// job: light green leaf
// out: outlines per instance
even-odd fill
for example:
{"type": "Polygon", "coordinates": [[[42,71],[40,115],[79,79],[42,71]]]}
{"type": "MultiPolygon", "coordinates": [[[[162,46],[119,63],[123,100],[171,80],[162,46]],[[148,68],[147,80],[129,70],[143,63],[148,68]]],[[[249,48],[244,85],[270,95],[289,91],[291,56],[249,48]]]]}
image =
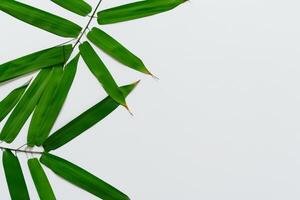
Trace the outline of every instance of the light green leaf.
{"type": "Polygon", "coordinates": [[[15,106],[18,102],[22,96],[30,82],[27,83],[20,87],[15,89],[6,97],[0,102],[0,122],[4,119],[15,106]]]}
{"type": "Polygon", "coordinates": [[[33,158],[28,160],[28,166],[33,180],[37,191],[40,198],[40,200],[56,200],[55,196],[52,189],[49,181],[44,171],[37,158],[33,158]]]}
{"type": "Polygon", "coordinates": [[[187,1],[188,0],[143,0],[145,1],[141,1],[120,6],[112,8],[98,12],[98,23],[102,25],[106,24],[110,24],[120,22],[132,20],[149,16],[157,14],[168,11],[187,1]]]}
{"type": "Polygon", "coordinates": [[[48,122],[47,121],[48,115],[51,110],[49,110],[50,106],[51,105],[52,105],[55,100],[55,96],[54,95],[58,87],[60,82],[63,75],[63,66],[58,66],[53,68],[52,73],[44,90],[43,94],[42,94],[36,107],[33,114],[29,128],[27,139],[27,145],[31,147],[32,147],[37,143],[35,142],[37,135],[41,134],[40,133],[40,130],[43,125],[48,122]]]}
{"type": "Polygon", "coordinates": [[[105,182],[83,169],[79,167],[68,161],[56,156],[46,153],[45,152],[40,159],[41,162],[59,176],[88,192],[104,200],[129,200],[129,197],[124,194],[112,186],[105,182]]]}
{"type": "MultiPolygon", "coordinates": [[[[54,150],[62,146],[75,138],[94,125],[103,119],[115,110],[119,105],[118,103],[113,100],[110,96],[108,96],[97,104],[89,109],[60,129],[58,130],[47,139],[43,145],[45,151],[49,151],[54,150]]],[[[136,86],[138,82],[137,82],[130,85],[124,86],[120,88],[124,95],[124,96],[128,96],[128,95],[136,86]]]]}
{"type": "Polygon", "coordinates": [[[7,182],[11,199],[12,200],[30,200],[26,184],[24,178],[24,176],[18,159],[11,151],[7,150],[6,149],[3,153],[3,164],[5,175],[7,182]]]}
{"type": "MultiPolygon", "coordinates": [[[[76,73],[79,58],[78,54],[65,68],[63,72],[62,76],[59,82],[55,84],[56,88],[53,83],[51,88],[47,87],[47,91],[48,97],[42,98],[39,103],[37,109],[36,107],[35,114],[39,108],[39,114],[35,115],[34,114],[31,122],[28,135],[28,143],[34,145],[40,146],[47,138],[57,118],[64,103],[68,93],[70,89],[76,73]],[[46,99],[43,102],[42,99],[46,99]]],[[[46,96],[44,92],[43,97],[46,96]]]]}
{"type": "Polygon", "coordinates": [[[16,137],[27,120],[33,111],[36,105],[48,82],[48,80],[52,73],[52,68],[48,68],[41,70],[41,71],[30,86],[23,96],[20,101],[14,109],[12,113],[9,117],[1,132],[0,136],[0,140],[3,140],[7,142],[7,143],[11,143],[16,137]]]}
{"type": "Polygon", "coordinates": [[[51,48],[37,52],[31,54],[17,59],[0,65],[0,83],[11,79],[28,73],[33,72],[39,69],[65,63],[68,59],[72,51],[72,45],[66,45],[64,46],[60,46],[51,48]]]}
{"type": "Polygon", "coordinates": [[[33,7],[19,2],[14,0],[0,0],[0,10],[22,21],[52,33],[60,36],[65,37],[76,38],[80,33],[82,29],[81,27],[74,23],[61,17],[52,14],[33,7]]]}
{"type": "Polygon", "coordinates": [[[92,31],[89,32],[87,36],[90,41],[109,55],[121,63],[133,69],[143,73],[152,75],[145,66],[141,59],[136,56],[127,49],[121,44],[109,35],[103,31],[97,28],[93,28],[92,31]]]}
{"type": "Polygon", "coordinates": [[[64,8],[70,11],[82,16],[86,16],[92,11],[92,7],[84,1],[82,0],[51,0],[51,1],[64,8]]]}
{"type": "Polygon", "coordinates": [[[124,106],[127,108],[127,107],[124,96],[107,68],[89,43],[85,42],[79,46],[81,56],[89,68],[90,70],[102,85],[107,94],[111,96],[115,101],[124,106]]]}

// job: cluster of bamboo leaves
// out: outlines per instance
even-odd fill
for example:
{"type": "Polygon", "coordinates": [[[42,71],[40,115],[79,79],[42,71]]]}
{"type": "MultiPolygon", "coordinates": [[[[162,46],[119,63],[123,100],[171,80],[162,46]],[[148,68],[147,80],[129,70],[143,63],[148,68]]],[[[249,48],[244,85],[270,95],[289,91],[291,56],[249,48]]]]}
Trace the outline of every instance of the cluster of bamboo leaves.
{"type": "MultiPolygon", "coordinates": [[[[14,0],[0,0],[0,10],[20,20],[33,26],[65,38],[73,38],[78,40],[73,44],[59,45],[27,55],[0,65],[0,83],[4,84],[21,76],[34,72],[38,72],[37,76],[32,80],[13,90],[0,103],[0,121],[9,116],[0,133],[0,140],[10,144],[14,141],[31,114],[32,116],[27,136],[27,147],[43,147],[44,151],[39,158],[28,159],[28,166],[39,196],[43,200],[52,200],[56,198],[41,164],[47,167],[59,176],[77,186],[104,200],[129,200],[127,196],[107,183],[81,168],[62,158],[57,157],[49,152],[66,144],[103,119],[111,113],[120,105],[127,108],[126,98],[136,86],[138,82],[123,86],[119,86],[114,79],[109,70],[93,48],[98,48],[125,66],[142,73],[152,75],[140,59],[115,39],[98,27],[88,28],[83,28],[70,20],[14,0]],[[51,131],[67,97],[76,73],[78,62],[81,57],[91,72],[109,96],[84,112],[64,126],[53,133],[51,131]],[[87,41],[80,42],[78,53],[74,52],[83,34],[87,34],[87,41]]],[[[99,25],[110,24],[132,20],[149,16],[170,10],[185,2],[187,0],[145,0],[124,5],[97,12],[97,20],[99,25]]],[[[12,200],[23,200],[30,199],[21,167],[17,156],[10,149],[4,149],[3,154],[3,166],[10,194],[12,200]]],[[[97,11],[100,1],[94,11],[90,5],[83,0],[50,0],[55,4],[69,11],[84,17],[88,17],[92,20],[97,11]]]]}

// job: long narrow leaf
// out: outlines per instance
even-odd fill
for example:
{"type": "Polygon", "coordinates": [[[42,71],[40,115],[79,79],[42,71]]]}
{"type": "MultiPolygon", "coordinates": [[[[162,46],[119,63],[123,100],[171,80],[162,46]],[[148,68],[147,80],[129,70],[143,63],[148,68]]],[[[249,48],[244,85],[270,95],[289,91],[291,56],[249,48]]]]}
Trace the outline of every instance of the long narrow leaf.
{"type": "Polygon", "coordinates": [[[109,35],[103,31],[97,28],[93,28],[92,31],[89,32],[87,36],[90,41],[109,55],[120,62],[121,63],[133,69],[146,74],[151,74],[145,66],[141,59],[136,56],[127,49],[121,44],[109,35]]]}
{"type": "Polygon", "coordinates": [[[0,0],[0,10],[22,21],[52,33],[58,35],[58,36],[76,38],[81,32],[82,28],[76,24],[70,21],[52,14],[33,7],[19,2],[14,0],[0,0]]]}
{"type": "Polygon", "coordinates": [[[20,99],[25,91],[30,82],[27,83],[20,87],[15,89],[6,97],[0,102],[0,122],[7,116],[9,112],[13,109],[20,99]]]}
{"type": "Polygon", "coordinates": [[[63,46],[60,46],[47,49],[37,52],[31,54],[17,59],[0,65],[0,83],[11,79],[37,70],[43,68],[65,63],[68,59],[71,53],[72,49],[72,45],[67,45],[63,46]]]}
{"type": "MultiPolygon", "coordinates": [[[[47,139],[43,145],[45,151],[49,151],[54,150],[62,146],[75,138],[94,125],[103,119],[115,110],[119,105],[119,104],[115,102],[112,98],[108,96],[97,104],[86,111],[63,127],[57,131],[47,139]]],[[[135,88],[138,82],[129,85],[121,87],[122,93],[126,96],[135,88]]]]}
{"type": "Polygon", "coordinates": [[[98,12],[98,23],[102,25],[105,24],[109,24],[126,21],[132,20],[149,16],[157,14],[168,11],[187,1],[188,0],[143,0],[145,1],[141,1],[124,5],[112,8],[98,12]]]}
{"type": "Polygon", "coordinates": [[[9,143],[10,143],[14,140],[29,117],[33,111],[44,89],[47,84],[48,80],[52,73],[52,68],[46,68],[41,71],[38,75],[25,93],[20,101],[15,108],[12,113],[9,117],[1,132],[0,136],[0,140],[3,140],[9,143]]]}
{"type": "Polygon", "coordinates": [[[79,46],[80,52],[81,55],[90,70],[102,85],[104,89],[115,101],[124,106],[127,107],[125,99],[121,91],[110,73],[102,61],[92,47],[88,42],[85,42],[79,46]]]}
{"type": "Polygon", "coordinates": [[[37,158],[33,158],[28,160],[28,166],[33,180],[37,191],[41,200],[56,200],[55,196],[52,189],[49,181],[44,171],[37,158]]]}
{"type": "Polygon", "coordinates": [[[64,103],[68,93],[70,89],[76,73],[78,61],[79,59],[79,55],[77,55],[65,68],[61,79],[56,90],[52,92],[47,93],[52,96],[48,99],[49,101],[42,103],[41,101],[38,105],[43,104],[43,109],[40,115],[39,115],[32,120],[28,135],[33,134],[34,136],[34,145],[40,146],[47,138],[57,118],[64,103]],[[31,127],[35,127],[34,129],[31,127]]]}
{"type": "Polygon", "coordinates": [[[84,1],[82,0],[75,0],[77,1],[71,0],[51,0],[51,1],[64,8],[70,11],[82,16],[86,16],[92,11],[92,7],[84,1]]]}
{"type": "Polygon", "coordinates": [[[104,200],[129,200],[129,197],[124,194],[112,186],[98,178],[92,174],[81,168],[68,161],[56,156],[46,153],[40,158],[40,161],[55,173],[59,176],[79,187],[96,196],[104,200]]]}
{"type": "Polygon", "coordinates": [[[30,200],[29,196],[23,173],[18,159],[11,151],[5,150],[3,153],[3,164],[5,175],[7,182],[11,199],[12,200],[30,200]]]}
{"type": "Polygon", "coordinates": [[[58,66],[53,68],[53,71],[48,81],[48,83],[44,90],[43,94],[42,94],[36,107],[33,114],[29,128],[27,140],[27,145],[31,147],[32,147],[36,144],[35,140],[40,131],[40,129],[46,122],[48,115],[51,110],[48,109],[50,106],[55,100],[55,99],[54,95],[58,87],[60,82],[63,75],[63,66],[58,66]]]}

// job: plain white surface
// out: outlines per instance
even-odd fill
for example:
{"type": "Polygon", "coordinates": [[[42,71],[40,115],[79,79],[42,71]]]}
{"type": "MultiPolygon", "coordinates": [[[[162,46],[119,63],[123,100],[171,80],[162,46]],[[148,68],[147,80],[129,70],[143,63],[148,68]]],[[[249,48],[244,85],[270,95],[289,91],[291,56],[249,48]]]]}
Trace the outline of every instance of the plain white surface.
{"type": "MultiPolygon", "coordinates": [[[[134,114],[132,118],[125,109],[120,108],[107,118],[59,150],[53,152],[81,166],[125,192],[134,200],[181,200],[185,199],[200,200],[267,200],[300,199],[299,121],[300,117],[300,59],[300,44],[298,20],[300,16],[298,1],[244,0],[217,1],[213,0],[194,0],[170,12],[144,19],[101,27],[143,59],[151,71],[159,77],[159,82],[126,68],[102,53],[102,58],[114,75],[120,85],[142,79],[141,85],[127,99],[134,114]]],[[[5,14],[0,13],[1,36],[0,41],[0,64],[26,54],[58,44],[66,40],[20,22],[5,14]]],[[[63,111],[54,129],[58,129],[79,114],[105,97],[105,93],[81,60],[78,70],[77,76],[63,111]]],[[[59,200],[73,199],[94,200],[93,196],[67,183],[46,170],[59,200]]],[[[86,24],[87,20],[65,11],[46,0],[23,0],[25,2],[67,17],[82,25],[86,24]]],[[[29,78],[25,78],[0,87],[2,98],[12,89],[29,78]]],[[[9,199],[7,188],[1,171],[0,199],[9,199]]],[[[102,9],[130,2],[118,0],[113,1],[103,0],[102,9]]],[[[25,143],[27,124],[14,145],[17,146],[25,143]]],[[[32,199],[38,199],[32,181],[28,178],[27,182],[31,192],[32,199]]],[[[27,178],[28,174],[25,156],[20,155],[27,178]]],[[[89,0],[94,6],[98,1],[89,0]]]]}

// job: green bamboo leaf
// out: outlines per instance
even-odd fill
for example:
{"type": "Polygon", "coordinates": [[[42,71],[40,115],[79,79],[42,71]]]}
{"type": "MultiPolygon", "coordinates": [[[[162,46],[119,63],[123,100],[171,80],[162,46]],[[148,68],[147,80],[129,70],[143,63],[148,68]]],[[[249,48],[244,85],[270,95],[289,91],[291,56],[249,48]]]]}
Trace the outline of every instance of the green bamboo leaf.
{"type": "Polygon", "coordinates": [[[25,182],[23,173],[18,159],[11,151],[5,150],[3,153],[3,165],[7,183],[8,185],[10,195],[12,200],[30,200],[26,184],[25,182]]]}
{"type": "Polygon", "coordinates": [[[102,85],[104,89],[115,101],[124,106],[127,108],[126,102],[124,97],[120,89],[113,78],[109,71],[104,64],[92,47],[88,42],[85,42],[79,46],[81,56],[89,68],[90,70],[102,85]]]}
{"type": "MultiPolygon", "coordinates": [[[[113,100],[109,95],[103,100],[89,109],[60,129],[53,134],[44,142],[43,146],[45,151],[49,151],[54,150],[62,146],[75,138],[94,125],[103,119],[115,110],[119,105],[118,103],[113,100]]],[[[128,85],[127,85],[120,88],[124,95],[124,96],[128,96],[131,91],[135,88],[138,82],[128,85]]]]}
{"type": "Polygon", "coordinates": [[[52,33],[58,35],[58,36],[76,38],[80,33],[82,29],[81,27],[74,23],[61,17],[52,14],[36,8],[30,6],[19,2],[14,0],[0,0],[0,10],[22,21],[52,33]]]}
{"type": "Polygon", "coordinates": [[[46,166],[59,176],[88,192],[104,200],[129,200],[129,197],[124,194],[112,186],[105,182],[83,169],[79,167],[68,161],[56,156],[46,153],[40,158],[40,162],[46,166]]]}
{"type": "Polygon", "coordinates": [[[30,82],[27,82],[27,83],[20,87],[15,89],[10,93],[9,92],[8,96],[3,99],[0,103],[0,122],[4,119],[15,106],[18,102],[22,96],[30,82]]]}
{"type": "Polygon", "coordinates": [[[152,75],[145,66],[141,59],[136,56],[127,49],[121,44],[109,35],[103,31],[97,28],[93,28],[92,31],[89,32],[87,36],[90,41],[109,55],[121,63],[133,69],[141,72],[147,74],[152,75]]]}
{"type": "Polygon", "coordinates": [[[77,1],[71,0],[51,0],[51,1],[60,6],[72,12],[82,16],[86,16],[92,11],[92,7],[84,1],[82,0],[75,0],[77,1]]]}
{"type": "Polygon", "coordinates": [[[33,180],[38,193],[40,198],[40,200],[56,200],[54,193],[52,189],[49,181],[44,171],[37,158],[33,158],[28,160],[28,166],[33,180]]]}
{"type": "Polygon", "coordinates": [[[72,45],[66,45],[64,46],[59,46],[51,48],[37,52],[31,54],[17,59],[0,65],[0,83],[11,79],[37,70],[43,68],[65,63],[68,59],[72,51],[72,45]]]}
{"type": "Polygon", "coordinates": [[[141,1],[120,6],[112,8],[98,12],[98,23],[102,25],[105,24],[110,24],[115,23],[132,20],[149,16],[157,14],[168,11],[187,1],[188,0],[143,0],[145,1],[141,1]]]}
{"type": "MultiPolygon", "coordinates": [[[[70,89],[76,73],[79,58],[78,54],[65,68],[63,72],[62,76],[59,82],[55,84],[57,87],[50,87],[53,89],[47,89],[48,97],[44,98],[46,100],[42,102],[42,99],[41,99],[35,112],[36,114],[37,109],[40,108],[40,114],[34,115],[31,122],[28,135],[28,146],[29,144],[40,146],[47,138],[57,118],[64,103],[68,93],[70,89]],[[29,139],[31,134],[33,138],[29,139]],[[55,88],[55,92],[54,89],[55,88]]],[[[46,96],[44,92],[43,97],[46,96]]]]}
{"type": "Polygon", "coordinates": [[[55,100],[55,99],[54,95],[60,82],[63,75],[63,66],[58,66],[53,68],[52,73],[44,90],[43,94],[42,94],[36,107],[33,114],[29,128],[27,140],[27,145],[31,147],[32,147],[36,144],[35,140],[40,131],[41,127],[46,123],[48,115],[51,110],[49,110],[50,106],[55,100]]]}
{"type": "Polygon", "coordinates": [[[0,136],[0,140],[3,140],[9,143],[10,143],[14,140],[29,117],[33,111],[37,103],[47,84],[48,80],[52,73],[52,68],[48,68],[41,70],[41,71],[30,86],[21,99],[9,117],[1,132],[0,136]]]}

